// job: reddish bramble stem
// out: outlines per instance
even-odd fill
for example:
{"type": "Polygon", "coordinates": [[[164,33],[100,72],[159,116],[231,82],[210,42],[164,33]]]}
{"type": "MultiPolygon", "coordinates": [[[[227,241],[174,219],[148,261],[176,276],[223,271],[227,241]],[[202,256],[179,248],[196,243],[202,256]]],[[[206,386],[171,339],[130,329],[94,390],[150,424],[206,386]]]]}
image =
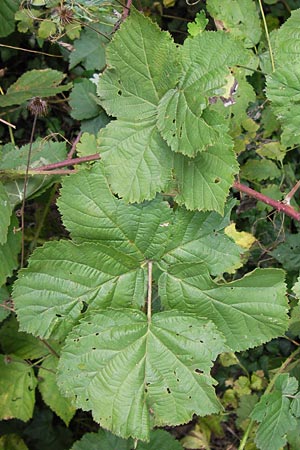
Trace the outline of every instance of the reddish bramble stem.
{"type": "MultiPolygon", "coordinates": [[[[271,206],[278,211],[282,212],[287,215],[300,222],[300,212],[298,212],[292,207],[287,204],[278,201],[264,195],[256,191],[249,187],[238,182],[233,183],[233,188],[245,193],[251,197],[255,198],[260,201],[266,204],[271,206]]],[[[71,166],[82,163],[86,162],[95,161],[101,159],[99,152],[95,154],[77,158],[67,159],[63,161],[59,162],[38,167],[30,170],[31,172],[36,171],[42,172],[45,171],[49,171],[52,169],[56,169],[67,166],[71,166]]]]}
{"type": "Polygon", "coordinates": [[[287,204],[278,201],[264,195],[238,182],[235,182],[233,186],[236,189],[240,191],[245,193],[251,197],[255,198],[260,201],[261,201],[266,204],[271,206],[278,211],[282,212],[298,221],[300,221],[300,212],[295,211],[295,209],[287,204]]]}

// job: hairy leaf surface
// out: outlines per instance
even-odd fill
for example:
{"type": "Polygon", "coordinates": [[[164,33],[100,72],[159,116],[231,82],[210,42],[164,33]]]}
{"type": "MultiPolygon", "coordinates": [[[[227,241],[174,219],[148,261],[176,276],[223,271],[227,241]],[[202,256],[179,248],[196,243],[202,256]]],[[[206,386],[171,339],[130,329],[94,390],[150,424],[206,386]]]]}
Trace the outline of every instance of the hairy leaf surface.
{"type": "Polygon", "coordinates": [[[29,267],[20,273],[20,283],[15,286],[14,299],[21,330],[46,338],[53,337],[64,338],[81,316],[82,311],[88,307],[124,306],[138,308],[143,304],[145,295],[146,281],[144,270],[140,265],[140,260],[135,256],[129,256],[119,250],[99,244],[88,243],[76,245],[69,241],[49,242],[41,249],[37,249],[31,257],[29,267]]]}
{"type": "Polygon", "coordinates": [[[189,421],[194,413],[201,415],[218,412],[220,407],[212,387],[213,379],[208,375],[213,361],[224,346],[223,339],[211,323],[192,315],[174,311],[153,315],[151,324],[144,313],[138,311],[109,309],[88,315],[70,334],[63,349],[59,365],[58,383],[65,394],[73,398],[77,405],[86,410],[92,410],[95,420],[121,437],[131,437],[148,440],[151,426],[173,425],[189,421]]]}
{"type": "Polygon", "coordinates": [[[202,264],[184,263],[178,263],[170,267],[159,279],[159,290],[164,306],[174,309],[191,312],[207,318],[213,322],[225,337],[228,345],[234,352],[256,346],[284,333],[288,326],[287,303],[285,297],[284,272],[278,269],[255,270],[239,280],[224,284],[217,284],[209,276],[207,269],[202,264]]]}

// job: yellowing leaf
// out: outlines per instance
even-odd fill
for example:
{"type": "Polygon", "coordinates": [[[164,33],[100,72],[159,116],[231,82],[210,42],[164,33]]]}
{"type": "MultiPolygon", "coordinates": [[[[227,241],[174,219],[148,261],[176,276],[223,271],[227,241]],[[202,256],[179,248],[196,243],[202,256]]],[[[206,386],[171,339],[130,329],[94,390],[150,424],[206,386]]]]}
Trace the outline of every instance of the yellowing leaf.
{"type": "Polygon", "coordinates": [[[249,249],[256,241],[256,239],[251,233],[245,232],[244,231],[240,232],[236,230],[236,225],[234,222],[225,228],[225,232],[227,236],[231,237],[235,242],[237,244],[243,248],[245,249],[249,249]]]}

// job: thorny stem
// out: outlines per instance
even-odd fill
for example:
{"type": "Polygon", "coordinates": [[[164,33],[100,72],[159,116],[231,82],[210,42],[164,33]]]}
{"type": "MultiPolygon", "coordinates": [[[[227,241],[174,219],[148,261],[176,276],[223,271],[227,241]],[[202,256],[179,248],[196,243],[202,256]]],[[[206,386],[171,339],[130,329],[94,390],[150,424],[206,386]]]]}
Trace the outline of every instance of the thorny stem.
{"type": "MultiPolygon", "coordinates": [[[[264,393],[264,395],[265,395],[269,394],[272,390],[276,381],[280,374],[282,374],[293,360],[300,352],[300,347],[294,351],[282,364],[270,382],[264,393]]],[[[240,443],[238,450],[244,450],[246,444],[250,433],[254,424],[254,420],[252,418],[248,426],[240,443]]]]}
{"type": "Polygon", "coordinates": [[[152,298],[152,261],[148,261],[148,286],[147,305],[147,316],[148,322],[150,325],[151,321],[151,316],[152,298]]]}
{"type": "Polygon", "coordinates": [[[127,0],[126,6],[123,7],[122,21],[124,21],[127,17],[129,13],[131,7],[132,1],[133,0],[127,0]]]}
{"type": "Polygon", "coordinates": [[[24,243],[25,229],[25,219],[24,217],[25,213],[26,191],[27,193],[28,175],[31,155],[33,142],[33,139],[35,131],[38,114],[36,113],[34,116],[33,124],[30,139],[30,143],[27,160],[25,176],[24,180],[23,195],[21,210],[20,214],[21,216],[21,231],[22,235],[21,250],[21,264],[20,262],[21,269],[24,265],[25,247],[24,243]]]}
{"type": "Polygon", "coordinates": [[[296,211],[295,210],[294,208],[283,202],[280,202],[264,195],[238,182],[235,182],[233,186],[236,189],[247,194],[251,197],[255,198],[260,201],[261,201],[266,204],[271,206],[278,211],[282,212],[298,221],[300,221],[300,213],[296,211]]]}
{"type": "Polygon", "coordinates": [[[264,12],[261,0],[259,0],[259,4],[262,17],[264,25],[266,37],[268,45],[270,57],[272,68],[273,73],[275,70],[275,66],[273,54],[270,39],[268,29],[264,12]]]}
{"type": "Polygon", "coordinates": [[[58,354],[45,339],[39,338],[38,338],[49,350],[51,353],[52,354],[59,359],[59,355],[58,354]]]}
{"type": "Polygon", "coordinates": [[[56,169],[62,167],[78,164],[86,162],[93,161],[97,160],[101,158],[100,154],[96,153],[96,154],[89,155],[84,157],[75,158],[67,159],[66,160],[51,164],[49,164],[32,169],[30,170],[35,171],[43,171],[47,170],[56,169]]]}

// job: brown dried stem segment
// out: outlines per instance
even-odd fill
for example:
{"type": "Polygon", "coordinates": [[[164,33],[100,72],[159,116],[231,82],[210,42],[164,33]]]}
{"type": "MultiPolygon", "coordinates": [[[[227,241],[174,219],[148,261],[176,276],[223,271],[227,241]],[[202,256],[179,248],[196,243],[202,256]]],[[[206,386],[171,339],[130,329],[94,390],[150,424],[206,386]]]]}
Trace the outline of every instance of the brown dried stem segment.
{"type": "Polygon", "coordinates": [[[234,188],[240,191],[245,193],[251,197],[263,202],[264,203],[273,207],[274,209],[287,215],[298,221],[300,221],[300,212],[297,212],[294,208],[287,204],[273,199],[262,194],[236,181],[233,185],[234,188]]]}

